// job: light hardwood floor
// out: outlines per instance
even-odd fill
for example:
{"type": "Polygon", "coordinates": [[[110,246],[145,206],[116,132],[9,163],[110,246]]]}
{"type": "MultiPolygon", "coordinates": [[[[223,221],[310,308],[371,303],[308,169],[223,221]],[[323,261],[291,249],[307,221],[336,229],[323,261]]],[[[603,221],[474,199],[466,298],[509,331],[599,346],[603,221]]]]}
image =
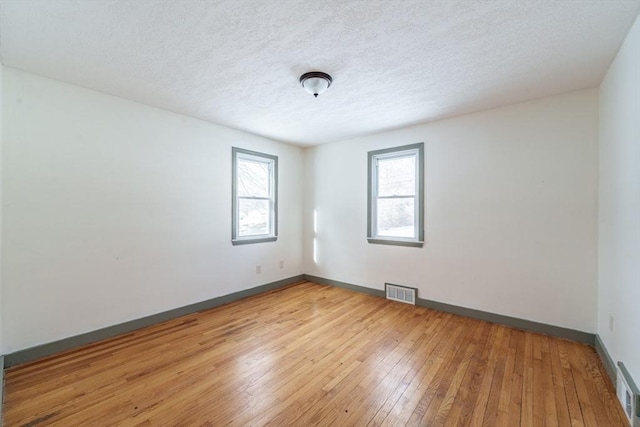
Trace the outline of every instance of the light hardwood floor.
{"type": "Polygon", "coordinates": [[[307,282],[150,327],[6,371],[4,426],[111,426],[148,425],[169,426],[347,425],[495,426],[625,426],[624,415],[615,400],[615,393],[592,347],[335,288],[307,282]]]}

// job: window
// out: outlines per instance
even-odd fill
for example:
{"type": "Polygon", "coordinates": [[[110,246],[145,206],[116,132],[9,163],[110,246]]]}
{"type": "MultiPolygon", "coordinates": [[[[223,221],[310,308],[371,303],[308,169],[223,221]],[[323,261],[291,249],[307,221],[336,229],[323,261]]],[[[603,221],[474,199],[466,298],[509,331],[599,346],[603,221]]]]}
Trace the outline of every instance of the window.
{"type": "Polygon", "coordinates": [[[422,247],[424,236],[423,220],[424,216],[423,194],[424,160],[424,143],[410,145],[368,152],[368,242],[374,243],[405,246],[422,247]]]}
{"type": "Polygon", "coordinates": [[[236,245],[263,242],[275,241],[277,237],[277,171],[278,157],[233,147],[232,152],[232,167],[233,171],[232,182],[233,205],[232,210],[232,244],[236,245]]]}

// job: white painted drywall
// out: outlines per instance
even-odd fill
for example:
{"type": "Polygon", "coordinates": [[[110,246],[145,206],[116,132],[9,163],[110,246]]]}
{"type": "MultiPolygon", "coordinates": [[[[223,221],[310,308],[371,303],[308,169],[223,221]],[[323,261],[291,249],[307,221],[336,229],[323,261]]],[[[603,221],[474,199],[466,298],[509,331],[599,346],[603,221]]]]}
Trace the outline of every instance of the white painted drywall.
{"type": "MultiPolygon", "coordinates": [[[[3,146],[2,142],[3,128],[2,113],[3,85],[3,67],[0,63],[0,357],[3,353],[3,322],[2,299],[2,291],[3,287],[2,282],[2,204],[2,191],[3,187],[2,170],[2,156],[3,146]]],[[[0,386],[0,403],[2,400],[2,396],[1,391],[4,387],[0,386]]],[[[2,380],[2,376],[0,374],[0,381],[2,380]]],[[[1,424],[1,416],[0,418],[0,426],[1,424]]]]}
{"type": "Polygon", "coordinates": [[[302,149],[37,76],[5,67],[3,78],[3,171],[4,198],[3,227],[3,280],[4,354],[263,284],[302,273],[302,149]],[[231,245],[231,146],[279,155],[279,235],[278,242],[239,246],[231,245]],[[262,275],[255,274],[255,265],[262,265],[262,275]],[[279,269],[279,260],[285,260],[285,268],[279,269]]]}
{"type": "Polygon", "coordinates": [[[597,145],[598,101],[596,88],[431,123],[316,147],[306,151],[306,194],[310,199],[305,204],[305,273],[382,290],[386,282],[418,287],[420,298],[433,300],[589,332],[596,331],[597,263],[597,145]],[[425,244],[423,249],[367,244],[367,151],[418,142],[425,142],[425,244]]]}
{"type": "Polygon", "coordinates": [[[599,281],[598,332],[615,363],[622,360],[636,382],[640,385],[640,18],[638,18],[632,28],[600,86],[599,169],[599,281]],[[613,328],[610,328],[610,316],[614,317],[613,328]]]}

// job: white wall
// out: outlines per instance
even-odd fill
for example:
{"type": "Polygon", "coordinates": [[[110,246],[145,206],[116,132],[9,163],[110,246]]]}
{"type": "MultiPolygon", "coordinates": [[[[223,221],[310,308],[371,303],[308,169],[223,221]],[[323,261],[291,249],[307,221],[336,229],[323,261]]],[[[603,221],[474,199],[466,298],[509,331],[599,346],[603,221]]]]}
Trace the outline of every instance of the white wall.
{"type": "Polygon", "coordinates": [[[599,190],[599,292],[598,333],[615,361],[623,361],[636,382],[640,384],[640,18],[638,18],[602,82],[600,89],[599,165],[600,169],[599,190]],[[614,317],[613,328],[610,328],[610,316],[614,317]]]}
{"type": "MultiPolygon", "coordinates": [[[[2,153],[3,149],[2,138],[3,131],[2,111],[3,87],[3,67],[0,63],[0,355],[4,354],[2,350],[3,336],[3,322],[2,299],[2,291],[3,287],[2,280],[2,209],[3,204],[2,199],[2,191],[3,187],[2,174],[2,153]]],[[[3,387],[0,387],[0,402],[2,397],[1,391],[3,387]]],[[[0,374],[0,381],[2,377],[0,374]]]]}
{"type": "Polygon", "coordinates": [[[2,279],[4,287],[4,354],[263,284],[302,273],[302,149],[4,67],[3,85],[3,159],[4,209],[2,243],[4,247],[2,279]],[[232,145],[279,155],[279,237],[277,242],[238,246],[231,246],[231,150],[232,145]],[[262,275],[255,275],[255,265],[262,265],[262,275]],[[278,260],[285,260],[285,269],[279,269],[278,260]]]}
{"type": "Polygon", "coordinates": [[[418,287],[420,298],[433,300],[589,332],[596,331],[597,263],[597,145],[598,101],[596,88],[432,123],[316,147],[306,151],[307,195],[305,229],[305,273],[377,289],[389,282],[418,287]],[[425,141],[425,247],[413,248],[368,244],[366,239],[367,183],[367,152],[371,150],[425,141]],[[313,209],[317,220],[315,233],[313,229],[313,209]],[[314,238],[317,250],[314,262],[314,238]]]}

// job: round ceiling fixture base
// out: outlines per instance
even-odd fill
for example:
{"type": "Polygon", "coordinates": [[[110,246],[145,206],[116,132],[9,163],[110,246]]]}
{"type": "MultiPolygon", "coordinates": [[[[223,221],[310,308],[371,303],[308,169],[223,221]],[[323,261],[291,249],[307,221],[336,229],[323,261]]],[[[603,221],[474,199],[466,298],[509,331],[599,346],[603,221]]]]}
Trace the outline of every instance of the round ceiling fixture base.
{"type": "Polygon", "coordinates": [[[303,74],[300,78],[300,82],[301,84],[307,92],[313,95],[317,98],[319,94],[323,94],[332,83],[332,77],[328,74],[323,72],[317,71],[313,71],[303,74]]]}

